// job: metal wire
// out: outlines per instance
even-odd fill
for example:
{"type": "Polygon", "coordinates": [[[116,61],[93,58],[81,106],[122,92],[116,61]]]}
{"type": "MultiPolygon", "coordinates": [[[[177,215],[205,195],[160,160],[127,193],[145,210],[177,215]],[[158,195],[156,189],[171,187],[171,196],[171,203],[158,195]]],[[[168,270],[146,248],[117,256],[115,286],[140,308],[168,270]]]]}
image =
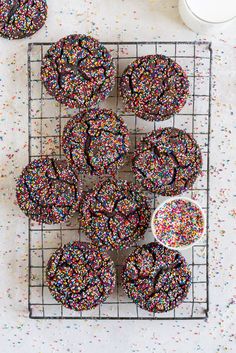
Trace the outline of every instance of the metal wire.
{"type": "MultiPolygon", "coordinates": [[[[51,226],[43,224],[40,226],[30,220],[28,229],[29,235],[29,274],[28,305],[30,318],[43,319],[112,319],[140,320],[207,319],[209,309],[209,278],[208,269],[209,247],[209,170],[211,103],[211,84],[212,54],[211,43],[207,42],[105,42],[106,47],[111,50],[117,70],[117,86],[103,105],[114,110],[123,117],[129,128],[133,149],[144,134],[159,127],[173,126],[184,129],[194,136],[202,148],[203,162],[203,171],[201,176],[190,191],[184,194],[198,200],[206,214],[206,231],[205,240],[191,249],[182,252],[186,258],[192,270],[192,284],[190,292],[185,301],[177,308],[167,313],[159,314],[153,314],[142,310],[127,297],[122,290],[120,282],[120,270],[124,259],[133,248],[128,251],[120,252],[113,252],[112,256],[116,264],[118,281],[116,289],[109,299],[97,308],[86,312],[74,312],[62,307],[50,295],[45,280],[44,272],[47,261],[53,251],[66,242],[77,239],[87,240],[80,230],[75,217],[65,224],[51,226]],[[168,120],[158,123],[153,123],[142,120],[129,113],[124,112],[117,88],[120,76],[125,67],[137,57],[153,53],[160,53],[171,57],[187,70],[188,76],[191,83],[191,90],[189,101],[180,113],[168,120]]],[[[47,94],[40,79],[40,67],[43,56],[48,48],[53,43],[30,43],[28,49],[29,121],[29,161],[46,155],[62,159],[61,138],[63,127],[69,118],[77,110],[66,109],[47,94]]],[[[119,177],[133,179],[129,162],[120,170],[119,177]]],[[[153,210],[162,198],[154,194],[150,200],[153,210]]],[[[153,240],[150,227],[145,234],[145,243],[153,240]]],[[[89,177],[84,177],[85,185],[89,177]]]]}

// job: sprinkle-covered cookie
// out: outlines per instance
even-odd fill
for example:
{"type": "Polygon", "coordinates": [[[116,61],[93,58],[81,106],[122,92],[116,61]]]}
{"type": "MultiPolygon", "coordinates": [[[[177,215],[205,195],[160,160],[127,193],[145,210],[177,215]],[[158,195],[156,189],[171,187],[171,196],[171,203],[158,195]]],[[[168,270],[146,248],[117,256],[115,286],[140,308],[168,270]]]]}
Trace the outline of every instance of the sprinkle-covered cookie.
{"type": "Polygon", "coordinates": [[[125,104],[126,108],[134,112],[137,116],[146,120],[157,121],[168,119],[172,115],[180,111],[185,104],[189,93],[189,82],[187,76],[181,67],[181,66],[171,59],[162,55],[147,55],[137,59],[130,64],[122,75],[120,83],[120,92],[125,104]]]}
{"type": "Polygon", "coordinates": [[[62,140],[63,150],[65,155],[73,167],[82,173],[88,173],[93,175],[110,174],[115,174],[120,166],[124,164],[125,158],[130,146],[129,136],[127,127],[122,118],[118,117],[113,111],[105,109],[93,109],[91,110],[85,111],[69,120],[65,127],[62,140]]]}
{"type": "Polygon", "coordinates": [[[106,253],[100,251],[89,243],[79,242],[69,243],[58,249],[51,257],[48,263],[46,271],[47,284],[51,294],[55,299],[57,301],[67,308],[78,311],[89,310],[104,302],[114,289],[115,283],[115,272],[114,263],[106,253]]]}
{"type": "Polygon", "coordinates": [[[152,228],[155,238],[163,245],[174,249],[189,246],[201,238],[203,234],[205,226],[205,222],[202,210],[196,203],[196,201],[185,198],[179,198],[172,198],[166,201],[155,210],[152,219],[152,228]]]}
{"type": "Polygon", "coordinates": [[[146,197],[141,192],[137,186],[124,180],[110,179],[102,181],[95,186],[94,190],[86,195],[82,204],[81,221],[81,226],[94,244],[102,249],[110,250],[127,248],[133,245],[138,241],[143,238],[145,232],[149,224],[151,213],[146,197]]]}
{"type": "Polygon", "coordinates": [[[156,313],[161,312],[165,312],[173,309],[183,302],[187,295],[191,281],[191,274],[184,257],[179,252],[168,249],[157,243],[153,242],[135,249],[135,251],[131,253],[127,259],[123,270],[122,279],[122,285],[127,295],[141,308],[148,311],[156,313]]]}
{"type": "Polygon", "coordinates": [[[50,158],[44,158],[40,159],[36,159],[25,167],[21,175],[17,181],[16,190],[17,202],[22,211],[30,218],[40,223],[54,224],[63,222],[72,216],[79,207],[82,194],[82,184],[72,169],[68,166],[66,162],[50,158]]]}
{"type": "Polygon", "coordinates": [[[0,0],[0,36],[10,39],[19,39],[27,37],[32,35],[40,29],[45,23],[47,16],[47,4],[46,0],[0,0]]]}
{"type": "Polygon", "coordinates": [[[106,48],[95,39],[89,36],[83,35],[70,35],[63,38],[51,46],[45,56],[42,62],[41,75],[42,80],[49,94],[55,97],[56,100],[65,105],[72,108],[80,107],[84,108],[93,107],[108,96],[114,85],[115,81],[115,68],[110,54],[106,48]]]}
{"type": "Polygon", "coordinates": [[[164,128],[153,131],[145,136],[138,145],[133,157],[133,170],[138,181],[143,187],[151,192],[155,192],[161,195],[167,196],[171,196],[179,194],[185,191],[191,187],[200,173],[202,165],[202,158],[200,149],[195,139],[189,134],[182,130],[174,128],[164,128]]]}

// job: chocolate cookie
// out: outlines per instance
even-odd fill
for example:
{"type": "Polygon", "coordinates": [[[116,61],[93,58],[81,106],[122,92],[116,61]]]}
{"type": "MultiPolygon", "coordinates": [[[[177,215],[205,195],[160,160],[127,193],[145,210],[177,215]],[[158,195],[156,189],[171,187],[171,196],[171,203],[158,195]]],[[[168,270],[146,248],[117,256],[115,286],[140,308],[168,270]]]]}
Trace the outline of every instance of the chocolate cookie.
{"type": "Polygon", "coordinates": [[[47,4],[46,0],[0,0],[0,36],[10,39],[19,39],[31,36],[41,28],[45,23],[47,16],[47,4]]]}
{"type": "Polygon", "coordinates": [[[44,158],[35,160],[26,166],[18,180],[17,179],[16,190],[17,202],[22,211],[30,218],[40,223],[54,224],[63,222],[70,218],[78,208],[81,199],[82,191],[82,184],[73,171],[67,164],[66,162],[50,158],[44,158]]]}
{"type": "Polygon", "coordinates": [[[87,310],[91,309],[95,307],[106,300],[113,290],[115,285],[115,270],[113,262],[108,255],[100,251],[90,244],[82,242],[72,242],[74,243],[69,243],[58,249],[51,257],[48,263],[46,271],[47,284],[51,294],[55,299],[57,301],[67,308],[78,311],[87,310]]]}
{"type": "Polygon", "coordinates": [[[137,186],[125,180],[107,179],[97,184],[92,192],[87,194],[81,206],[82,212],[81,226],[94,244],[100,248],[107,250],[122,249],[127,248],[133,245],[138,241],[143,238],[145,232],[148,227],[151,215],[151,211],[146,198],[137,186]]]}
{"type": "Polygon", "coordinates": [[[185,104],[189,93],[189,82],[187,76],[181,67],[181,66],[171,59],[162,55],[147,55],[137,59],[130,64],[122,75],[120,83],[120,91],[126,107],[129,110],[133,112],[139,117],[148,120],[155,121],[166,120],[172,115],[180,111],[185,104]]]}
{"type": "Polygon", "coordinates": [[[126,261],[123,271],[122,278],[122,284],[126,294],[141,308],[153,312],[165,312],[173,309],[179,305],[186,297],[190,286],[191,275],[184,257],[179,252],[168,249],[154,242],[152,242],[136,249],[131,253],[126,261]]]}
{"type": "Polygon", "coordinates": [[[202,165],[202,158],[200,149],[194,138],[189,134],[182,130],[174,128],[165,128],[154,131],[144,137],[135,150],[133,158],[133,170],[138,182],[146,189],[161,195],[167,196],[171,196],[179,194],[185,191],[191,187],[200,173],[202,165]]]}
{"type": "Polygon", "coordinates": [[[110,54],[107,49],[94,38],[84,35],[69,35],[51,46],[45,56],[42,62],[41,75],[42,80],[49,94],[55,97],[56,100],[65,105],[72,108],[80,107],[84,108],[93,107],[108,96],[114,85],[115,81],[115,68],[110,54]]]}
{"type": "Polygon", "coordinates": [[[115,174],[120,166],[123,165],[125,157],[129,149],[130,144],[128,130],[123,120],[110,110],[104,109],[91,109],[93,110],[86,111],[70,119],[65,128],[63,134],[62,143],[64,154],[70,162],[79,172],[93,174],[91,175],[111,174],[115,174]]]}

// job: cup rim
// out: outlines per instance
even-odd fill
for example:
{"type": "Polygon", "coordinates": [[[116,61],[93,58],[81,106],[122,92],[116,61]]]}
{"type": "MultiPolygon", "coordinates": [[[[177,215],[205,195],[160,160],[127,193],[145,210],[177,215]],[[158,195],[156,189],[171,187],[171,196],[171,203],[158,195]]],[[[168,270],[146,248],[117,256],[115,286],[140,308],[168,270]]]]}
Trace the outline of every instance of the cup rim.
{"type": "Polygon", "coordinates": [[[204,237],[206,230],[206,217],[204,212],[200,204],[196,201],[191,198],[183,196],[173,196],[175,197],[171,197],[164,201],[159,204],[154,211],[151,218],[151,227],[152,233],[156,241],[160,243],[163,246],[169,249],[174,250],[185,250],[191,248],[198,243],[201,242],[203,237],[204,237]],[[188,201],[196,205],[200,211],[202,216],[203,222],[203,230],[200,236],[200,237],[190,244],[185,246],[172,247],[162,242],[156,235],[156,233],[154,225],[154,219],[158,211],[166,204],[177,199],[188,201]]]}
{"type": "Polygon", "coordinates": [[[186,6],[193,16],[200,21],[208,24],[214,25],[218,25],[227,23],[235,19],[236,17],[235,15],[229,19],[222,21],[208,21],[200,17],[195,13],[193,11],[189,5],[189,4],[187,0],[184,0],[184,2],[186,5],[186,6]]]}

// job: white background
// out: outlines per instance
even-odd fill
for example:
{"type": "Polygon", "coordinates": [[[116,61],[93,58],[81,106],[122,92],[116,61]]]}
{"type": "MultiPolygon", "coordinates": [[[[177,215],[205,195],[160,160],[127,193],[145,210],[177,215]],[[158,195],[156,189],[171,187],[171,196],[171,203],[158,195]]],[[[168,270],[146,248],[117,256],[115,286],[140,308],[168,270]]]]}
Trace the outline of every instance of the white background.
{"type": "Polygon", "coordinates": [[[197,352],[212,353],[236,352],[235,331],[235,268],[235,230],[236,206],[234,197],[236,181],[235,174],[235,152],[236,148],[235,119],[235,92],[236,70],[235,27],[231,26],[223,32],[210,36],[199,36],[190,31],[182,22],[178,15],[177,0],[49,0],[49,17],[46,26],[30,40],[12,41],[0,39],[0,345],[1,353],[15,353],[98,352],[130,352],[193,353],[197,352]],[[159,40],[193,40],[200,39],[212,41],[214,53],[213,70],[212,132],[211,147],[211,171],[210,266],[210,312],[207,322],[201,321],[90,321],[44,320],[38,321],[28,319],[27,302],[27,220],[15,204],[15,180],[28,160],[27,131],[27,45],[29,41],[54,41],[65,35],[76,32],[91,34],[102,41],[159,40]]]}

